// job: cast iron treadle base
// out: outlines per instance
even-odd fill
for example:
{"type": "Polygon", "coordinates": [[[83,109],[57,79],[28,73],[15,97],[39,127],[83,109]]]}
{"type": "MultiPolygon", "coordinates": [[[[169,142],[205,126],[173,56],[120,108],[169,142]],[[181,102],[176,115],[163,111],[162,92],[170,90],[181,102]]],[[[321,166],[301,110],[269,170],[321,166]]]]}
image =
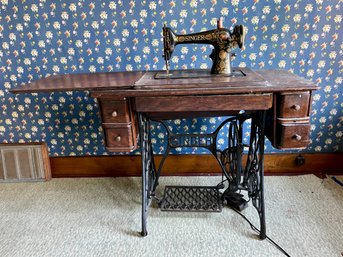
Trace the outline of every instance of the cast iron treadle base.
{"type": "Polygon", "coordinates": [[[163,198],[161,202],[160,207],[162,211],[176,211],[199,212],[221,212],[222,206],[220,198],[219,191],[217,187],[190,186],[166,186],[165,189],[163,198]]]}

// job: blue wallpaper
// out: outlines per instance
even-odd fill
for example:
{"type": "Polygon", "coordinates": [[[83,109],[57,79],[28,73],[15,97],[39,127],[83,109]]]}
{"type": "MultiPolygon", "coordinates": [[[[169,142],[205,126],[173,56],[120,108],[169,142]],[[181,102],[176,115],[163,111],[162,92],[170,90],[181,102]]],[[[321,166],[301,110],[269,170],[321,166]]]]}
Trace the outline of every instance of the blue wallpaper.
{"type": "MultiPolygon", "coordinates": [[[[73,1],[31,0],[14,1],[8,0],[0,0],[0,143],[9,142],[21,142],[46,141],[53,156],[74,155],[100,155],[109,154],[104,147],[103,134],[98,116],[98,104],[85,92],[74,92],[43,94],[13,95],[7,91],[21,84],[54,74],[163,69],[161,30],[164,22],[178,33],[196,32],[215,28],[217,18],[224,17],[224,27],[231,28],[235,25],[242,24],[247,28],[245,49],[235,51],[237,55],[233,62],[233,66],[248,67],[255,69],[271,69],[280,68],[289,70],[316,83],[322,88],[314,93],[312,109],[311,144],[305,152],[331,152],[343,150],[342,136],[343,132],[342,57],[342,0],[302,0],[295,1],[267,0],[236,0],[144,1],[95,1],[77,0],[73,1]]],[[[171,61],[171,69],[202,68],[210,68],[211,62],[208,56],[211,52],[211,47],[207,45],[184,45],[176,48],[171,61]]],[[[169,121],[174,131],[194,131],[199,129],[203,132],[211,132],[223,117],[212,118],[169,121]]],[[[165,145],[165,132],[162,126],[152,123],[153,128],[155,152],[163,152],[165,145]]],[[[225,144],[225,131],[222,131],[218,144],[225,144]]],[[[184,149],[185,152],[203,152],[198,149],[184,149]]],[[[267,152],[277,151],[267,144],[267,152]]],[[[246,129],[245,142],[250,133],[246,129]]]]}

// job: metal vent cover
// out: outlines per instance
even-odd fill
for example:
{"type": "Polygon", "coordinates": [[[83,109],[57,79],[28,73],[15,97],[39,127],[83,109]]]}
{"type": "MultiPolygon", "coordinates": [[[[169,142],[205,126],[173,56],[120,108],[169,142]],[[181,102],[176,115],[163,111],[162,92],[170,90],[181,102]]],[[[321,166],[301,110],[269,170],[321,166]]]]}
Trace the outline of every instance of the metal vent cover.
{"type": "Polygon", "coordinates": [[[0,144],[0,182],[13,182],[36,181],[45,181],[51,179],[51,171],[49,157],[47,148],[46,144],[42,143],[24,143],[20,144],[0,144]]]}

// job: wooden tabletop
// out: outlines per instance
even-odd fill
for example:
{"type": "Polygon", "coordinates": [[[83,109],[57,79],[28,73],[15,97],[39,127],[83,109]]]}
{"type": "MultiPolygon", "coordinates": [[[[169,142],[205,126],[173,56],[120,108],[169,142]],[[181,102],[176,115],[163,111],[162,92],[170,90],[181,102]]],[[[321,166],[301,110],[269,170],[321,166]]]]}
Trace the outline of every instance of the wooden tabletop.
{"type": "Polygon", "coordinates": [[[245,76],[230,77],[226,76],[210,76],[186,78],[155,79],[156,73],[164,71],[155,71],[143,72],[139,71],[127,72],[112,72],[58,75],[54,75],[20,86],[11,90],[12,93],[31,93],[44,92],[67,91],[91,91],[93,96],[97,97],[103,95],[116,93],[127,97],[142,96],[181,95],[227,94],[258,93],[285,92],[294,91],[314,90],[319,89],[314,83],[289,72],[282,70],[263,70],[253,71],[247,68],[235,68],[242,71],[245,76]]]}
{"type": "Polygon", "coordinates": [[[65,91],[81,91],[99,89],[132,89],[136,81],[140,79],[144,74],[145,72],[136,71],[138,72],[114,72],[92,73],[72,74],[68,74],[52,75],[48,77],[37,80],[33,82],[18,86],[17,88],[11,90],[11,92],[16,93],[29,93],[42,92],[65,91]]]}

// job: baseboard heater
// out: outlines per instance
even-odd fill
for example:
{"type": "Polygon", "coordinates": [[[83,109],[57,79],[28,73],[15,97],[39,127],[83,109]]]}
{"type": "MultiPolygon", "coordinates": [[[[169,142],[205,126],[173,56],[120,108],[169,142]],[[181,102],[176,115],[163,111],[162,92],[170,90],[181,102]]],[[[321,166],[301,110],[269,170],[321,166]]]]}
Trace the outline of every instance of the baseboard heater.
{"type": "Polygon", "coordinates": [[[13,182],[36,181],[46,181],[51,179],[51,170],[50,163],[47,146],[45,143],[22,143],[14,144],[0,144],[0,182],[13,182]]]}

